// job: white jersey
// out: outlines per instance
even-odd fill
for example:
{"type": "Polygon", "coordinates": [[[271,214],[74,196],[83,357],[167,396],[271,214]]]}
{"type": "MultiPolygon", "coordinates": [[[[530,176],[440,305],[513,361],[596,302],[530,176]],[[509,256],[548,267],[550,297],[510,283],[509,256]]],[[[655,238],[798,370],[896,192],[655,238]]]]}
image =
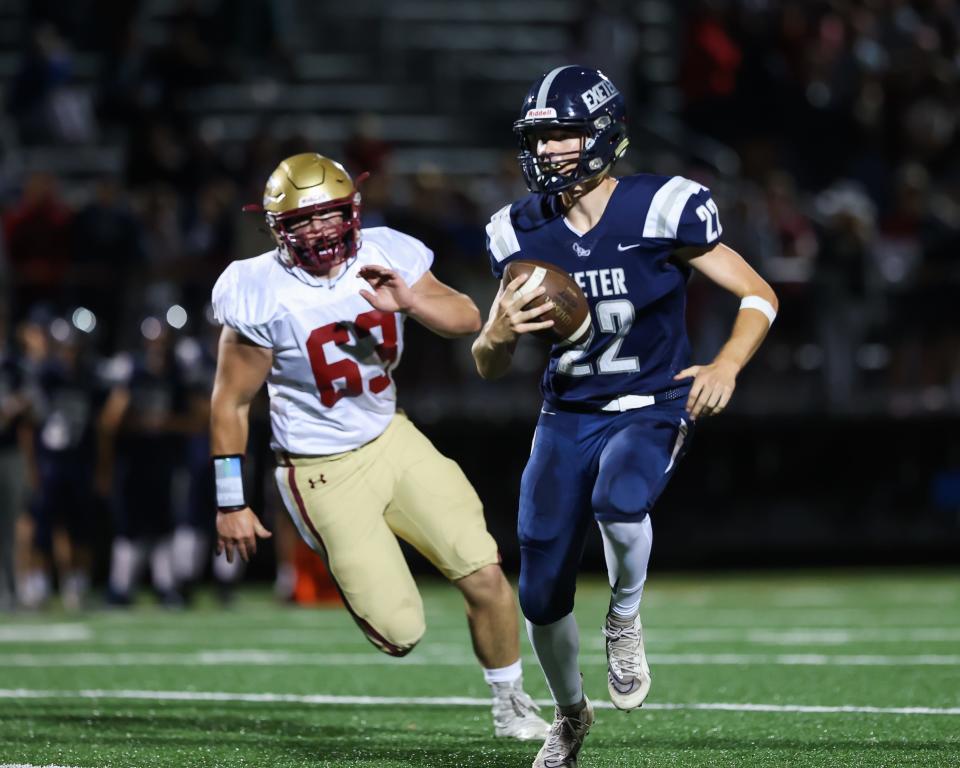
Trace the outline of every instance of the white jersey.
{"type": "Polygon", "coordinates": [[[213,308],[217,319],[254,343],[273,350],[273,363],[268,379],[272,432],[271,447],[299,455],[327,455],[352,450],[379,436],[389,424],[396,410],[396,389],[390,373],[400,361],[403,348],[403,314],[377,311],[358,292],[371,286],[357,274],[364,265],[380,265],[393,269],[411,286],[430,269],[434,253],[416,239],[386,227],[364,229],[357,257],[341,274],[330,280],[314,277],[297,268],[286,268],[272,251],[250,259],[233,262],[219,278],[213,289],[213,308]]]}

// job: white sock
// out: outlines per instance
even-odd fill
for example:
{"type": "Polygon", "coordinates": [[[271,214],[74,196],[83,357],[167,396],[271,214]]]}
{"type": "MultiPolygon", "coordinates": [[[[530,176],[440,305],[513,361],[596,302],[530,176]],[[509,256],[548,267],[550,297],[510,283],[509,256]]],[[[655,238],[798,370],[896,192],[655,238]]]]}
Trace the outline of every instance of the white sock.
{"type": "Polygon", "coordinates": [[[68,610],[78,610],[83,607],[83,602],[86,595],[89,590],[89,577],[83,570],[71,570],[64,577],[61,589],[61,596],[64,607],[68,610]]]}
{"type": "Polygon", "coordinates": [[[193,581],[199,576],[197,564],[197,556],[196,551],[199,547],[198,534],[192,527],[184,526],[178,526],[174,533],[172,547],[172,561],[174,577],[178,583],[188,583],[193,581]]]}
{"type": "Polygon", "coordinates": [[[129,595],[133,587],[139,568],[142,552],[139,546],[134,544],[129,538],[117,537],[112,542],[111,563],[109,579],[110,588],[115,594],[123,596],[129,595]]]}
{"type": "Polygon", "coordinates": [[[578,665],[579,642],[579,632],[573,612],[553,623],[546,625],[536,625],[526,620],[528,635],[554,700],[558,707],[567,707],[579,704],[583,699],[582,681],[578,665]]]}
{"type": "MultiPolygon", "coordinates": [[[[277,567],[277,571],[274,583],[274,596],[279,599],[285,600],[293,595],[296,579],[296,572],[292,563],[280,563],[277,567]]],[[[222,556],[224,561],[226,556],[222,556]]]]}
{"type": "Polygon", "coordinates": [[[77,569],[68,572],[64,580],[64,591],[77,595],[79,598],[85,596],[89,590],[90,581],[89,576],[85,571],[77,569]]]}
{"type": "Polygon", "coordinates": [[[154,588],[161,594],[172,591],[175,585],[173,566],[173,550],[172,537],[167,536],[156,541],[151,552],[151,577],[154,588]]]}
{"type": "Polygon", "coordinates": [[[23,588],[21,591],[21,601],[24,606],[31,608],[35,608],[39,607],[49,599],[51,588],[50,576],[46,572],[41,569],[31,569],[26,575],[23,581],[23,588]]]}
{"type": "Polygon", "coordinates": [[[520,658],[516,662],[506,667],[490,669],[486,668],[483,669],[484,677],[486,683],[491,685],[495,683],[500,684],[504,683],[511,684],[519,680],[522,676],[522,664],[520,658]]]}
{"type": "Polygon", "coordinates": [[[218,556],[214,556],[212,569],[214,577],[218,582],[226,584],[231,584],[238,581],[243,572],[244,565],[243,560],[239,556],[235,557],[231,564],[227,559],[224,553],[218,556]]]}
{"type": "Polygon", "coordinates": [[[600,522],[599,527],[602,535],[609,580],[612,592],[609,611],[613,616],[623,619],[631,619],[637,615],[642,597],[652,546],[652,525],[649,514],[640,522],[600,522]]]}

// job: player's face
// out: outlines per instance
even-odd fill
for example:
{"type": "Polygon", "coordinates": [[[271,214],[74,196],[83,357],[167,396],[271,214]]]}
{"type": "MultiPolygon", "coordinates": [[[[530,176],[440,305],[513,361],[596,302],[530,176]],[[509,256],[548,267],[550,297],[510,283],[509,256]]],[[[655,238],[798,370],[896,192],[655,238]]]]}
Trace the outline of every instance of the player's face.
{"type": "Polygon", "coordinates": [[[339,207],[305,212],[302,216],[293,215],[283,221],[278,236],[286,246],[290,258],[308,271],[318,275],[328,274],[331,268],[349,258],[349,244],[346,239],[348,234],[352,229],[349,209],[339,207]]]}
{"type": "Polygon", "coordinates": [[[536,154],[552,165],[557,173],[566,174],[573,172],[576,168],[583,142],[583,135],[578,132],[560,129],[542,132],[536,136],[536,154]]]}
{"type": "Polygon", "coordinates": [[[340,229],[344,219],[343,211],[328,211],[323,213],[318,213],[300,220],[293,221],[288,226],[288,231],[300,241],[312,246],[323,240],[339,237],[340,229]]]}

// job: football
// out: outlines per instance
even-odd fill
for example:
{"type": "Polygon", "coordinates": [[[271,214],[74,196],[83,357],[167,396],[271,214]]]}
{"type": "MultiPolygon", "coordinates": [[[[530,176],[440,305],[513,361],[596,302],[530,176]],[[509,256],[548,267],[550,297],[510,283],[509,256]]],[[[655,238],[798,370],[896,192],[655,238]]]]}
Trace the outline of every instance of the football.
{"type": "Polygon", "coordinates": [[[503,275],[503,284],[506,285],[522,274],[529,274],[528,279],[519,287],[518,294],[527,295],[543,285],[546,292],[525,305],[523,309],[529,309],[540,305],[549,299],[554,302],[554,309],[540,316],[539,320],[551,319],[555,322],[552,328],[534,332],[538,336],[555,344],[570,345],[577,344],[586,338],[591,326],[591,318],[587,299],[579,286],[567,272],[552,264],[531,260],[519,260],[508,263],[503,275]]]}

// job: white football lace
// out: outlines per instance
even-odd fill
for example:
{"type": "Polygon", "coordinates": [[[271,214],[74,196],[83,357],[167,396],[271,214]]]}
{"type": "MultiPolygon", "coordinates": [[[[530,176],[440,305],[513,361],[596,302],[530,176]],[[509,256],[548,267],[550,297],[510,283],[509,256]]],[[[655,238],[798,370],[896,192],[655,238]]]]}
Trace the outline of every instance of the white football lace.
{"type": "Polygon", "coordinates": [[[640,641],[640,635],[635,624],[623,627],[612,626],[608,623],[603,629],[603,633],[608,640],[609,653],[611,665],[620,677],[629,676],[638,677],[640,673],[640,659],[637,651],[640,641]]]}
{"type": "Polygon", "coordinates": [[[533,716],[540,712],[540,708],[526,692],[522,691],[511,691],[508,695],[500,697],[501,706],[505,705],[513,710],[517,717],[522,718],[533,716]]]}
{"type": "Polygon", "coordinates": [[[563,761],[568,758],[573,747],[577,744],[579,737],[575,723],[583,725],[581,720],[567,716],[558,715],[550,731],[547,742],[544,746],[544,758],[553,761],[563,761]]]}

